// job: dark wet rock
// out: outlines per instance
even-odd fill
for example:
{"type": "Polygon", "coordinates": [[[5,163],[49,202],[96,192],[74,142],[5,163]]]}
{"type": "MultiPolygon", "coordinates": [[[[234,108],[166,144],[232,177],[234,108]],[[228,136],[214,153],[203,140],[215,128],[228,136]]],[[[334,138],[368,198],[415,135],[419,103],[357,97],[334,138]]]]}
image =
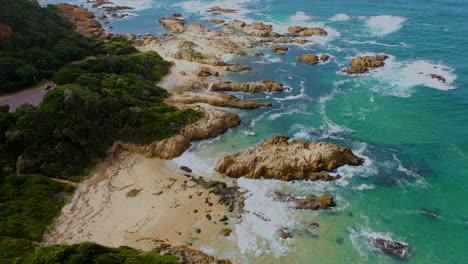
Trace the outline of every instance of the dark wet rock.
{"type": "Polygon", "coordinates": [[[309,226],[316,228],[320,227],[319,226],[319,224],[317,223],[310,223],[309,226]]]}
{"type": "Polygon", "coordinates": [[[411,252],[411,248],[409,244],[402,242],[396,241],[386,238],[381,237],[375,238],[370,237],[369,240],[372,246],[377,249],[384,253],[397,258],[400,259],[406,259],[410,256],[411,252]]]}
{"type": "Polygon", "coordinates": [[[336,206],[336,204],[333,199],[331,195],[326,195],[318,196],[308,195],[304,198],[296,198],[289,194],[279,192],[275,192],[276,197],[279,201],[284,202],[290,202],[294,203],[294,208],[298,209],[313,210],[325,209],[336,206]]]}
{"type": "Polygon", "coordinates": [[[186,166],[181,166],[180,169],[188,173],[191,173],[192,171],[193,170],[186,166]]]}
{"type": "Polygon", "coordinates": [[[344,242],[344,238],[342,237],[338,237],[337,239],[336,237],[336,242],[339,244],[343,244],[344,242]]]}
{"type": "Polygon", "coordinates": [[[283,239],[293,238],[293,236],[289,231],[287,228],[282,228],[277,231],[277,234],[283,239]]]}
{"type": "Polygon", "coordinates": [[[172,17],[177,18],[183,17],[183,14],[179,13],[174,13],[170,16],[172,17]]]}
{"type": "Polygon", "coordinates": [[[219,234],[223,236],[229,236],[231,234],[232,230],[227,228],[223,228],[220,232],[219,234]]]}
{"type": "Polygon", "coordinates": [[[225,214],[223,217],[218,220],[221,222],[229,221],[228,220],[228,218],[225,214]]]}
{"type": "Polygon", "coordinates": [[[323,62],[325,62],[329,60],[330,56],[331,55],[323,54],[320,56],[320,60],[323,62]]]}
{"type": "Polygon", "coordinates": [[[430,74],[429,76],[434,79],[436,79],[444,83],[446,82],[446,79],[442,76],[435,74],[430,74]]]}
{"type": "Polygon", "coordinates": [[[251,55],[259,57],[261,56],[264,56],[264,53],[262,52],[256,52],[251,55]]]}
{"type": "Polygon", "coordinates": [[[228,186],[226,183],[218,181],[206,181],[202,178],[197,178],[191,177],[190,180],[194,182],[198,185],[204,188],[209,190],[209,192],[218,196],[218,203],[228,207],[228,211],[231,212],[235,209],[236,205],[240,212],[243,210],[243,202],[245,198],[242,197],[244,192],[239,191],[239,186],[228,186]]]}
{"type": "Polygon", "coordinates": [[[210,214],[207,214],[206,217],[208,221],[209,219],[209,222],[212,218],[210,214]]]}

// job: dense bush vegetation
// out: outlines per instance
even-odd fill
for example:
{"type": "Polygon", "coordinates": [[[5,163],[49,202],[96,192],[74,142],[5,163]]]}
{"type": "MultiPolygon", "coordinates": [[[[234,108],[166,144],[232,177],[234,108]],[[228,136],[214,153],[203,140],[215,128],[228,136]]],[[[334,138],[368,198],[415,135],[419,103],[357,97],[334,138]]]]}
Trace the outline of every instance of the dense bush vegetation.
{"type": "Polygon", "coordinates": [[[73,187],[62,184],[51,180],[44,176],[39,175],[21,176],[19,177],[14,175],[4,176],[0,175],[0,263],[13,263],[15,259],[26,256],[35,249],[31,241],[40,241],[46,228],[58,214],[69,196],[73,191],[73,187]]]}
{"type": "Polygon", "coordinates": [[[54,75],[54,80],[63,85],[46,94],[41,104],[37,107],[27,106],[20,107],[13,113],[8,113],[4,110],[0,115],[0,136],[0,163],[4,172],[12,173],[18,157],[22,156],[19,164],[22,173],[40,173],[55,177],[67,177],[82,174],[84,169],[92,165],[92,160],[104,157],[107,149],[117,140],[139,144],[145,144],[174,135],[184,126],[198,119],[201,114],[190,109],[180,110],[162,103],[168,91],[153,85],[152,81],[160,79],[168,70],[169,65],[155,52],[146,52],[119,56],[107,56],[67,66],[54,75]]]}
{"type": "Polygon", "coordinates": [[[63,17],[58,9],[52,5],[42,8],[35,1],[25,0],[1,0],[0,5],[0,23],[11,27],[14,33],[8,38],[0,40],[0,94],[28,86],[45,78],[50,78],[54,72],[69,62],[81,59],[87,56],[100,54],[107,55],[121,55],[135,53],[136,51],[129,41],[122,37],[117,37],[105,43],[100,41],[87,38],[74,31],[74,26],[63,17]]]}
{"type": "Polygon", "coordinates": [[[142,253],[134,249],[127,247],[121,247],[114,249],[101,246],[94,243],[86,242],[81,244],[71,245],[56,245],[44,247],[38,249],[23,262],[26,264],[43,264],[56,263],[79,264],[134,264],[174,264],[178,263],[178,257],[174,256],[161,256],[158,251],[153,251],[142,253]]]}

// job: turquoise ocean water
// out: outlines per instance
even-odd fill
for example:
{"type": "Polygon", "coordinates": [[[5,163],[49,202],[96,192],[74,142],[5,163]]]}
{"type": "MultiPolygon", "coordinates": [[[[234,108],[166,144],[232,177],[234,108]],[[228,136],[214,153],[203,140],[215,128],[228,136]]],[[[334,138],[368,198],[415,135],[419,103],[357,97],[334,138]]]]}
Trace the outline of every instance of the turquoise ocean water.
{"type": "MultiPolygon", "coordinates": [[[[238,263],[468,263],[468,96],[468,60],[466,54],[468,43],[468,1],[444,0],[381,1],[367,0],[292,1],[282,0],[187,1],[149,0],[126,1],[118,0],[116,4],[137,6],[130,18],[112,21],[113,33],[161,33],[165,31],[155,20],[178,11],[186,15],[185,20],[201,22],[212,27],[202,20],[212,16],[204,11],[213,6],[238,9],[238,14],[221,14],[220,18],[270,22],[276,31],[285,32],[288,25],[324,26],[330,34],[324,38],[310,38],[316,43],[311,45],[289,45],[290,51],[284,56],[274,54],[265,47],[254,48],[266,53],[266,57],[234,56],[229,60],[254,67],[254,73],[231,73],[224,78],[237,81],[271,79],[292,87],[292,92],[260,95],[236,94],[240,97],[273,103],[273,107],[247,111],[237,110],[242,119],[242,125],[215,139],[196,143],[192,149],[173,162],[190,166],[202,175],[213,176],[213,169],[220,155],[244,150],[273,135],[286,134],[290,137],[335,143],[351,148],[367,160],[361,167],[342,167],[337,172],[344,178],[334,183],[299,182],[291,183],[268,180],[239,180],[239,185],[250,191],[245,213],[229,239],[218,239],[211,245],[193,244],[214,255],[229,258],[238,263]],[[299,195],[331,193],[339,205],[333,210],[312,213],[292,210],[273,200],[272,193],[279,190],[299,195]],[[390,56],[385,67],[361,76],[349,76],[340,73],[353,56],[364,54],[386,54],[390,56]],[[372,250],[368,243],[368,237],[383,236],[411,243],[413,250],[409,260],[401,261],[372,250]],[[308,52],[332,55],[331,62],[314,66],[297,62],[294,57],[308,52]],[[276,229],[287,226],[295,234],[294,239],[283,240],[274,235],[276,229]],[[429,77],[431,73],[442,75],[448,80],[444,84],[429,77]],[[253,214],[261,214],[272,220],[265,223],[253,214]],[[320,223],[318,228],[309,227],[312,222],[320,223]]],[[[54,0],[43,3],[63,2],[54,0]]],[[[83,1],[65,1],[79,3],[83,1]]]]}

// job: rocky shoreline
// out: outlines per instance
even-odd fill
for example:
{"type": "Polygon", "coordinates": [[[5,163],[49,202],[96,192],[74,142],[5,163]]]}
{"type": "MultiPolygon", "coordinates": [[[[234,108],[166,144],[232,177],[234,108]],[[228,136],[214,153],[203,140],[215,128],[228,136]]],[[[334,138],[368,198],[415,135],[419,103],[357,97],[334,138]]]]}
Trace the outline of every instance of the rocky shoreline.
{"type": "MultiPolygon", "coordinates": [[[[66,207],[56,226],[56,230],[45,239],[45,244],[66,243],[89,239],[110,246],[124,244],[144,250],[158,247],[165,254],[181,255],[182,263],[231,263],[227,260],[217,260],[199,251],[189,248],[194,240],[206,236],[209,241],[213,240],[212,234],[229,237],[234,227],[229,217],[236,214],[239,219],[242,213],[244,197],[234,178],[244,177],[253,179],[268,178],[287,181],[295,180],[326,181],[338,180],[341,176],[329,174],[343,165],[360,166],[364,161],[349,149],[328,143],[290,139],[286,136],[274,136],[262,142],[257,148],[222,157],[214,170],[229,177],[225,181],[207,181],[201,176],[193,175],[188,167],[181,168],[184,173],[166,168],[160,159],[169,160],[181,155],[191,146],[191,142],[216,137],[240,124],[241,120],[237,114],[209,106],[248,109],[271,106],[271,104],[240,99],[224,92],[267,93],[286,91],[287,87],[273,80],[265,80],[254,82],[230,82],[222,80],[226,72],[252,72],[252,68],[223,61],[223,54],[262,56],[264,54],[250,50],[256,45],[265,45],[278,54],[286,54],[288,47],[275,45],[293,43],[301,45],[311,42],[303,37],[329,35],[325,29],[290,26],[285,34],[274,32],[272,26],[260,22],[246,23],[237,19],[229,22],[211,19],[212,24],[222,25],[220,30],[212,30],[197,22],[187,24],[182,14],[174,14],[170,17],[161,18],[156,21],[172,33],[158,35],[125,35],[141,51],[153,50],[172,63],[171,72],[158,85],[171,92],[165,103],[181,108],[192,108],[200,111],[205,115],[201,120],[182,129],[178,135],[143,146],[117,141],[109,151],[109,160],[89,180],[82,184],[71,204],[66,207]],[[151,200],[153,208],[139,207],[140,211],[151,212],[153,219],[136,211],[129,221],[125,207],[131,204],[130,200],[136,201],[151,200]],[[110,220],[109,226],[116,228],[121,234],[102,225],[110,217],[125,219],[132,228],[110,220]],[[154,228],[172,224],[169,234],[154,228]],[[150,181],[157,179],[157,187],[150,181]],[[156,215],[155,205],[159,209],[156,215]],[[180,217],[182,213],[188,217],[180,217]]],[[[80,25],[80,32],[87,36],[103,39],[109,38],[111,34],[106,33],[92,15],[74,6],[64,4],[61,8],[74,24],[80,25]]],[[[285,193],[275,193],[275,199],[299,210],[325,210],[337,204],[330,195],[298,197],[285,193]]],[[[371,69],[384,66],[384,57],[357,59],[344,72],[351,74],[367,72],[371,69]]],[[[312,64],[325,63],[331,55],[304,54],[296,59],[312,64]]],[[[111,12],[128,9],[104,7],[108,1],[92,1],[93,6],[111,12]]],[[[292,238],[293,234],[286,229],[279,229],[278,236],[285,239],[292,238]]],[[[211,12],[237,12],[229,9],[212,8],[211,12]]]]}

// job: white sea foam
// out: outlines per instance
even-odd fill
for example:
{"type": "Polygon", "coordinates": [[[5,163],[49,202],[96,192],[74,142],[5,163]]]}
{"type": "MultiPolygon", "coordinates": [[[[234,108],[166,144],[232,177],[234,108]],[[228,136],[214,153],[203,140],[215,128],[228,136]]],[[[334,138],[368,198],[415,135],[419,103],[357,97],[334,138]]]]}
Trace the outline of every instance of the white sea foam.
{"type": "Polygon", "coordinates": [[[281,188],[282,182],[274,180],[257,180],[240,178],[237,183],[241,188],[248,191],[247,197],[244,204],[244,212],[242,216],[242,221],[236,225],[235,230],[231,236],[233,235],[242,253],[257,256],[263,254],[269,254],[278,257],[289,251],[288,242],[289,239],[285,240],[280,238],[277,233],[278,230],[285,227],[291,229],[298,225],[297,216],[298,212],[287,208],[286,204],[280,202],[275,200],[271,197],[271,193],[281,188]]]}
{"type": "MultiPolygon", "coordinates": [[[[345,40],[345,42],[352,44],[370,44],[383,46],[396,47],[400,46],[400,45],[398,45],[382,43],[372,40],[366,41],[359,41],[345,40]]],[[[400,43],[401,45],[402,46],[407,47],[402,44],[400,43]]]]}
{"type": "MultiPolygon", "coordinates": [[[[385,60],[385,66],[372,70],[368,74],[356,75],[363,81],[360,83],[369,88],[375,92],[401,97],[410,97],[414,91],[413,87],[418,86],[424,86],[441,90],[445,90],[456,89],[455,81],[458,75],[454,74],[455,69],[449,66],[432,62],[427,60],[414,60],[398,61],[395,56],[387,55],[389,58],[385,60]],[[445,78],[445,82],[443,82],[431,77],[431,73],[445,78]],[[380,82],[375,83],[375,79],[380,82]]],[[[377,54],[371,53],[357,54],[357,56],[371,56],[377,54]]]]}
{"type": "Polygon", "coordinates": [[[112,0],[113,4],[113,6],[128,6],[134,8],[134,10],[140,10],[147,9],[152,7],[152,0],[112,0]]]}
{"type": "Polygon", "coordinates": [[[232,0],[228,1],[187,1],[179,3],[174,4],[174,6],[179,7],[190,13],[196,13],[209,15],[211,14],[205,11],[213,7],[221,7],[227,9],[232,9],[236,10],[236,13],[222,13],[220,16],[227,19],[241,19],[247,22],[246,15],[252,11],[248,9],[247,10],[246,5],[252,1],[249,0],[232,0]]]}
{"type": "Polygon", "coordinates": [[[294,14],[296,15],[291,16],[290,19],[292,21],[304,21],[312,19],[313,18],[304,12],[302,11],[298,11],[294,14]]]}
{"type": "Polygon", "coordinates": [[[350,19],[350,18],[347,14],[341,13],[339,14],[337,14],[329,19],[332,21],[346,21],[350,19]]]}
{"type": "Polygon", "coordinates": [[[354,188],[354,189],[362,191],[363,190],[368,190],[375,189],[375,186],[366,184],[362,184],[358,186],[354,188]]]}
{"type": "Polygon", "coordinates": [[[366,23],[369,29],[371,34],[377,36],[383,36],[390,33],[397,31],[401,28],[403,23],[407,20],[405,17],[388,15],[378,15],[380,16],[375,16],[368,18],[366,23]]]}
{"type": "Polygon", "coordinates": [[[282,98],[274,98],[275,100],[280,101],[284,101],[293,100],[301,98],[305,98],[310,99],[305,92],[305,81],[301,81],[299,87],[300,85],[300,93],[297,95],[292,95],[282,98]]]}
{"type": "Polygon", "coordinates": [[[214,169],[220,157],[203,157],[193,151],[193,147],[189,150],[185,151],[182,155],[171,160],[166,162],[170,167],[177,168],[181,166],[186,166],[190,167],[195,174],[200,175],[206,176],[210,176],[214,174],[214,169]]]}

